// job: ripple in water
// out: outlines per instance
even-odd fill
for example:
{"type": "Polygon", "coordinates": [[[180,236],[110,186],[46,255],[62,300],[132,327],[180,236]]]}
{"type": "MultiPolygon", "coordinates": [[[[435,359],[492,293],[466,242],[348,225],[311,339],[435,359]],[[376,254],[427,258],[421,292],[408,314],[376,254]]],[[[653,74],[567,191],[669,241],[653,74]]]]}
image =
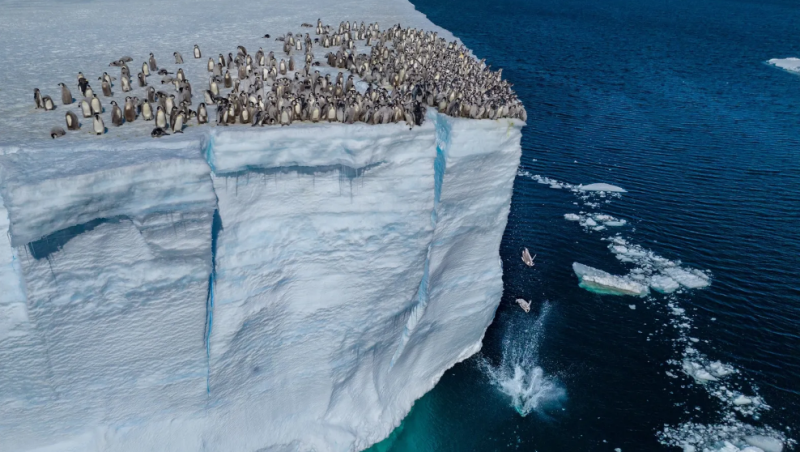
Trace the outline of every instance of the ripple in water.
{"type": "Polygon", "coordinates": [[[485,358],[480,360],[480,366],[496,388],[511,399],[511,404],[518,413],[524,417],[533,412],[543,413],[544,408],[559,406],[566,396],[566,392],[556,379],[545,374],[539,363],[538,349],[544,334],[544,322],[551,308],[550,303],[544,302],[539,315],[532,323],[527,315],[517,315],[508,321],[502,345],[502,356],[499,365],[495,366],[485,358]]]}

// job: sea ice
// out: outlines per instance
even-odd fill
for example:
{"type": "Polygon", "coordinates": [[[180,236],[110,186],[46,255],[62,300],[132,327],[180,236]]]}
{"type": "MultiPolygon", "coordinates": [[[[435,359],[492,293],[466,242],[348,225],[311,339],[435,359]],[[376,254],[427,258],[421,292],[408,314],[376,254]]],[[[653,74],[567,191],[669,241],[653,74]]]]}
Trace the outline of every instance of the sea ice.
{"type": "Polygon", "coordinates": [[[579,185],[578,189],[582,191],[610,192],[615,193],[623,193],[628,191],[617,186],[605,183],[592,183],[594,184],[583,185],[579,185]]]}
{"type": "Polygon", "coordinates": [[[648,293],[648,287],[639,283],[629,278],[625,277],[616,276],[598,269],[594,268],[575,262],[572,269],[580,281],[580,286],[590,291],[603,294],[616,295],[623,295],[646,296],[648,293]]]}
{"type": "Polygon", "coordinates": [[[792,57],[787,58],[779,59],[771,59],[767,61],[770,64],[787,71],[796,73],[800,73],[800,58],[792,57]]]}

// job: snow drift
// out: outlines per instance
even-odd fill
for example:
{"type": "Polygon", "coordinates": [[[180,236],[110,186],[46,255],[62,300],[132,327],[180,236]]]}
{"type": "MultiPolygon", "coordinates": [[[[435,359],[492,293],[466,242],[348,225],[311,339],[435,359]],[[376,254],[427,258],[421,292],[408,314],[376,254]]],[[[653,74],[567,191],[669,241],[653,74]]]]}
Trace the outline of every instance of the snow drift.
{"type": "Polygon", "coordinates": [[[520,154],[520,121],[457,120],[430,111],[424,125],[410,130],[405,125],[359,126],[306,124],[256,130],[232,128],[160,140],[107,142],[71,149],[21,148],[0,157],[0,224],[7,232],[0,245],[0,450],[141,451],[254,450],[359,450],[387,436],[409,411],[414,401],[432,388],[446,369],[476,352],[500,300],[502,289],[499,249],[520,154]]]}

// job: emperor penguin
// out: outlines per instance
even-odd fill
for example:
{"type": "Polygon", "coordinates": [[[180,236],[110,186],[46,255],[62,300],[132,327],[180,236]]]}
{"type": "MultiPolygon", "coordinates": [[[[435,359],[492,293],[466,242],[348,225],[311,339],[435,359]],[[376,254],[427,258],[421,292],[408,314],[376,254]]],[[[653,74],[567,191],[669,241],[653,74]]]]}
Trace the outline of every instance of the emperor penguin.
{"type": "Polygon", "coordinates": [[[224,77],[224,87],[227,88],[231,88],[232,86],[232,79],[230,75],[230,72],[226,70],[224,77]]]}
{"type": "Polygon", "coordinates": [[[165,98],[165,106],[164,110],[166,115],[171,115],[172,110],[175,108],[175,96],[173,95],[169,95],[169,96],[165,98]]]}
{"type": "Polygon", "coordinates": [[[109,97],[113,96],[113,94],[111,90],[111,85],[107,80],[103,80],[101,84],[102,92],[105,97],[109,97]]]}
{"type": "Polygon", "coordinates": [[[197,59],[201,58],[201,52],[197,44],[194,45],[193,54],[194,58],[197,59]]]}
{"type": "Polygon", "coordinates": [[[66,133],[63,128],[59,127],[53,127],[50,132],[50,134],[51,138],[56,139],[54,138],[60,137],[66,135],[66,133]]]}
{"type": "Polygon", "coordinates": [[[153,120],[154,118],[152,107],[149,101],[148,100],[144,100],[141,107],[141,113],[144,120],[147,121],[153,120]]]}
{"type": "Polygon", "coordinates": [[[197,110],[197,116],[198,124],[205,124],[208,122],[208,118],[207,109],[205,103],[200,103],[197,110]]]}
{"type": "Polygon", "coordinates": [[[61,86],[61,94],[62,102],[65,106],[66,105],[72,104],[73,100],[73,99],[72,95],[70,91],[64,83],[60,83],[57,85],[61,86]]]}
{"type": "Polygon", "coordinates": [[[127,92],[131,91],[130,79],[126,76],[122,76],[121,79],[122,90],[123,92],[127,92]]]}
{"type": "Polygon", "coordinates": [[[214,58],[209,58],[207,64],[207,71],[209,72],[213,72],[216,65],[213,59],[214,58]]]}
{"type": "Polygon", "coordinates": [[[150,69],[147,63],[145,62],[143,63],[142,64],[142,69],[141,73],[145,76],[149,76],[150,74],[150,69]]]}
{"type": "Polygon", "coordinates": [[[67,111],[65,115],[66,124],[68,130],[80,130],[80,124],[77,115],[71,111],[67,111]]]}
{"type": "Polygon", "coordinates": [[[123,123],[122,111],[121,110],[116,102],[116,101],[111,100],[112,107],[111,120],[113,125],[118,127],[122,125],[123,123]]]}
{"type": "Polygon", "coordinates": [[[141,72],[137,75],[139,87],[143,87],[147,86],[147,83],[146,78],[142,72],[141,72]]]}
{"type": "Polygon", "coordinates": [[[92,89],[90,85],[87,84],[84,91],[84,97],[89,98],[93,97],[94,95],[93,89],[92,89]]]}
{"type": "Polygon", "coordinates": [[[89,103],[86,99],[82,99],[80,103],[80,107],[84,118],[88,118],[92,116],[92,114],[91,107],[89,103]]]}
{"type": "Polygon", "coordinates": [[[155,102],[155,98],[156,92],[155,88],[151,86],[152,87],[148,87],[147,92],[147,101],[153,103],[151,102],[155,102]]]}
{"type": "Polygon", "coordinates": [[[155,71],[159,70],[153,53],[152,52],[149,54],[149,58],[148,62],[150,67],[150,70],[155,71]]]}
{"type": "Polygon", "coordinates": [[[101,103],[99,99],[96,95],[93,95],[91,99],[90,100],[90,104],[92,111],[93,114],[98,114],[103,112],[104,111],[101,103]]]}
{"type": "Polygon", "coordinates": [[[166,128],[167,124],[167,118],[165,113],[161,106],[157,106],[156,117],[156,126],[159,128],[166,128]]]}
{"type": "Polygon", "coordinates": [[[183,133],[182,131],[184,122],[184,118],[185,116],[183,112],[181,112],[176,115],[174,122],[173,120],[172,128],[172,132],[175,133],[183,133]]]}
{"type": "Polygon", "coordinates": [[[37,87],[34,90],[34,97],[36,108],[37,109],[43,108],[42,96],[40,91],[37,87]]]}
{"type": "Polygon", "coordinates": [[[176,78],[180,81],[185,81],[186,79],[184,72],[182,68],[179,68],[176,74],[176,78]]]}
{"type": "Polygon", "coordinates": [[[137,116],[136,107],[134,102],[132,98],[127,97],[125,102],[124,109],[124,117],[126,122],[134,122],[137,116]]]}
{"type": "Polygon", "coordinates": [[[164,129],[160,127],[155,127],[151,133],[151,137],[158,138],[165,136],[169,136],[169,135],[164,129]]]}
{"type": "Polygon", "coordinates": [[[96,135],[101,135],[105,133],[105,128],[104,123],[102,119],[99,114],[95,114],[94,116],[93,123],[93,133],[96,135]]]}
{"type": "Polygon", "coordinates": [[[173,54],[175,58],[175,64],[184,64],[184,62],[182,56],[179,52],[175,51],[173,54]]]}
{"type": "Polygon", "coordinates": [[[51,97],[49,96],[43,96],[42,99],[43,108],[48,111],[53,110],[56,108],[54,103],[51,97]]]}

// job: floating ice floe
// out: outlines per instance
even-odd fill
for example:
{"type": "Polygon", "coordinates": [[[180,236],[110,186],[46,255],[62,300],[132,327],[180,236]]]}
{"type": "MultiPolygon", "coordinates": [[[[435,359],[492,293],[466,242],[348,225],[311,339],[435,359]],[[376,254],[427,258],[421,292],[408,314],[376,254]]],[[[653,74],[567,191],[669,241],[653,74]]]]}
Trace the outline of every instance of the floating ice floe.
{"type": "Polygon", "coordinates": [[[628,191],[618,186],[613,185],[605,183],[592,183],[594,184],[583,185],[579,185],[578,189],[582,191],[608,192],[612,192],[621,193],[627,192],[628,191]]]}
{"type": "Polygon", "coordinates": [[[800,73],[800,58],[790,57],[791,58],[775,59],[771,59],[766,62],[769,64],[790,72],[796,73],[800,73]]]}
{"type": "Polygon", "coordinates": [[[630,278],[613,275],[604,271],[575,262],[573,265],[573,270],[580,281],[579,286],[594,293],[614,295],[621,295],[646,296],[649,292],[648,287],[630,278]]]}

